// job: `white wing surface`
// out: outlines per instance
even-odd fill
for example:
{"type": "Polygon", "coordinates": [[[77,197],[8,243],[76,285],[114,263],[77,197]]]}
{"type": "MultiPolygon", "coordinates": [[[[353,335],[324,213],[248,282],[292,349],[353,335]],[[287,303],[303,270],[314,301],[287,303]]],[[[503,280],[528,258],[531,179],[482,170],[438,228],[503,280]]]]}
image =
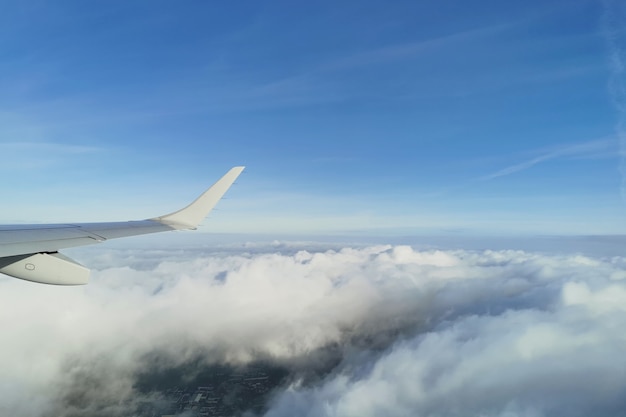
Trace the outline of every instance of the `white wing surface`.
{"type": "Polygon", "coordinates": [[[193,202],[184,208],[166,215],[140,221],[92,223],[19,225],[0,225],[0,272],[14,277],[42,283],[61,285],[74,285],[87,284],[89,277],[89,270],[76,262],[57,252],[61,249],[103,242],[109,239],[174,230],[195,229],[214,207],[241,173],[245,167],[234,167],[193,202]]]}

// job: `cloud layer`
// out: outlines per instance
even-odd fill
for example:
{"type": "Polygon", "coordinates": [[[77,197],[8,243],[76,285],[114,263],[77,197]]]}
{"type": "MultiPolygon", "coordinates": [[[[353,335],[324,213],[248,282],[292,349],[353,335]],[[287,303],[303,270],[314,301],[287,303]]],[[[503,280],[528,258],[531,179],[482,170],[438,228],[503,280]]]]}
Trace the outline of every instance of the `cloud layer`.
{"type": "Polygon", "coordinates": [[[263,360],[288,370],[289,376],[266,404],[267,416],[482,415],[488,416],[611,415],[626,408],[626,367],[623,357],[626,322],[626,261],[623,257],[594,258],[577,255],[544,255],[518,251],[420,251],[408,246],[375,246],[326,250],[317,245],[308,250],[272,245],[243,247],[221,253],[196,251],[87,250],[81,253],[86,264],[99,266],[89,286],[78,288],[49,287],[12,279],[0,280],[1,325],[4,334],[0,358],[0,410],[3,415],[27,416],[126,415],[136,411],[139,403],[161,401],[161,393],[138,389],[138,380],[147,372],[219,365],[239,366],[263,360]],[[307,378],[305,370],[317,372],[318,378],[307,378]]]}

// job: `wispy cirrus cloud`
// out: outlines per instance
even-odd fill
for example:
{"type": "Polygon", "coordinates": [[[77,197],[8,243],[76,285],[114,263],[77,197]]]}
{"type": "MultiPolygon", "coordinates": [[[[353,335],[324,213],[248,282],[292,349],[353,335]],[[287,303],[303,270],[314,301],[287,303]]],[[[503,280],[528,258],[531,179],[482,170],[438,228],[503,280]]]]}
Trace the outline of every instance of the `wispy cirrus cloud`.
{"type": "Polygon", "coordinates": [[[102,151],[103,149],[99,147],[93,146],[69,144],[49,142],[9,142],[5,143],[0,143],[0,152],[22,151],[26,151],[30,152],[34,151],[39,152],[51,152],[57,154],[76,154],[93,153],[102,151]]]}
{"type": "Polygon", "coordinates": [[[579,159],[595,159],[599,158],[612,157],[617,155],[616,142],[615,138],[610,137],[572,144],[565,144],[542,152],[537,156],[519,163],[506,167],[495,172],[478,178],[484,181],[506,176],[527,170],[539,164],[562,158],[579,159]]]}
{"type": "Polygon", "coordinates": [[[0,154],[2,154],[4,161],[0,169],[0,171],[38,171],[56,166],[69,160],[73,160],[80,159],[81,156],[90,155],[104,152],[105,148],[89,145],[76,144],[56,142],[36,141],[26,141],[24,142],[10,142],[0,143],[0,154]]]}
{"type": "Polygon", "coordinates": [[[608,88],[611,99],[618,113],[618,120],[616,126],[616,130],[618,138],[621,157],[619,168],[622,178],[622,182],[620,191],[623,199],[626,200],[626,80],[626,3],[614,0],[604,0],[603,32],[607,42],[608,54],[608,62],[610,74],[609,79],[608,88]]]}

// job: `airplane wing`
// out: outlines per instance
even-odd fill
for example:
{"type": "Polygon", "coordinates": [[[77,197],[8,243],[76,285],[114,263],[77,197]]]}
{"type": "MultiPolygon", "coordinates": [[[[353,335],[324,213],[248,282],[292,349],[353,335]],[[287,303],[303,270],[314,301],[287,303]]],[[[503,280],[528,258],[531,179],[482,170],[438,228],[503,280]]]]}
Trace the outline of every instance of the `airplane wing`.
{"type": "Polygon", "coordinates": [[[195,229],[214,207],[244,169],[244,167],[234,167],[194,201],[186,207],[166,215],[139,221],[91,223],[18,225],[0,225],[0,273],[35,282],[59,285],[76,285],[87,284],[89,277],[89,270],[73,260],[57,252],[61,249],[104,242],[109,239],[175,230],[195,229]]]}

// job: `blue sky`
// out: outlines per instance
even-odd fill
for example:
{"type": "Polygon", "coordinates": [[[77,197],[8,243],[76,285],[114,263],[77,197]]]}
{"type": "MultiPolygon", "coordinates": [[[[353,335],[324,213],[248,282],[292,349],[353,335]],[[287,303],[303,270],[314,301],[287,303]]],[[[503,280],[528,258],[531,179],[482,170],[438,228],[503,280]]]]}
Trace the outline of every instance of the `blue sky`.
{"type": "Polygon", "coordinates": [[[619,2],[536,0],[520,2],[440,0],[430,1],[204,2],[154,1],[90,2],[4,1],[0,7],[0,145],[3,200],[0,217],[3,223],[117,220],[148,217],[171,211],[191,199],[233,165],[247,165],[246,173],[206,223],[205,231],[281,233],[458,234],[626,234],[626,207],[622,194],[620,126],[626,118],[624,79],[626,11],[619,2]]]}

